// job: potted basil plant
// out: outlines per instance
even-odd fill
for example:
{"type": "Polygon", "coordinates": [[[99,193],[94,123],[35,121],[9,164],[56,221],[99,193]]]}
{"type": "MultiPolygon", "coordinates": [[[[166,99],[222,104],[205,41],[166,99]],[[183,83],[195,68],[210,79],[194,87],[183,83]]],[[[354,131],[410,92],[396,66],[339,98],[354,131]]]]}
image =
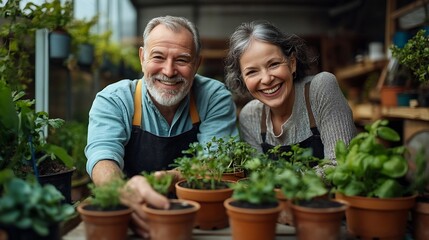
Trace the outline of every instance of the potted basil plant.
{"type": "Polygon", "coordinates": [[[337,166],[329,169],[326,176],[331,182],[337,198],[348,202],[349,207],[346,211],[346,215],[348,231],[353,235],[363,238],[392,238],[399,239],[405,236],[409,210],[414,206],[417,194],[407,186],[405,179],[408,169],[408,163],[405,157],[406,149],[404,145],[392,146],[388,145],[400,141],[400,135],[393,129],[388,126],[388,120],[380,119],[365,126],[365,131],[358,134],[353,138],[348,146],[340,140],[336,145],[336,152],[337,166]]]}

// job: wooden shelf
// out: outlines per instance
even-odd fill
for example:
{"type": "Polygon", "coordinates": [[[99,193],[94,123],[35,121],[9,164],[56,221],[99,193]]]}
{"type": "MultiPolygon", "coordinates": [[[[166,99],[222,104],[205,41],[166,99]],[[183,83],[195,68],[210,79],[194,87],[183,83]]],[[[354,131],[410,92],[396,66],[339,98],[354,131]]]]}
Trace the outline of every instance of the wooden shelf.
{"type": "Polygon", "coordinates": [[[349,79],[361,76],[376,71],[382,70],[385,66],[387,61],[385,60],[382,60],[378,61],[369,61],[360,63],[343,68],[338,69],[335,73],[336,76],[339,81],[343,81],[349,79]]]}
{"type": "Polygon", "coordinates": [[[419,108],[399,107],[382,107],[381,112],[382,116],[384,117],[399,118],[416,120],[429,121],[429,108],[419,108]]]}
{"type": "Polygon", "coordinates": [[[417,1],[409,3],[409,4],[403,7],[397,9],[392,12],[390,16],[393,19],[395,19],[400,17],[422,6],[423,6],[425,1],[423,0],[417,0],[417,1]]]}

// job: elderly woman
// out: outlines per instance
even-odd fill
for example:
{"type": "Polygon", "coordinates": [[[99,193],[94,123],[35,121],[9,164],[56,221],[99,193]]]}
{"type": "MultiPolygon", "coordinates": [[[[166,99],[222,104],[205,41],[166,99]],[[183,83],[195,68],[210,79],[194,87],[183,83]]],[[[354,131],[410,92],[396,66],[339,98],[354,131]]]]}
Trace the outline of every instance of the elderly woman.
{"type": "Polygon", "coordinates": [[[250,93],[254,99],[245,105],[239,116],[239,123],[241,138],[252,145],[261,152],[266,152],[274,146],[281,145],[283,151],[289,151],[291,145],[298,144],[304,148],[312,148],[314,157],[332,159],[335,165],[335,143],[341,139],[347,144],[355,136],[356,132],[351,110],[346,99],[340,89],[335,76],[327,72],[322,72],[315,75],[309,75],[309,71],[311,62],[308,56],[306,46],[302,39],[294,35],[287,35],[270,23],[262,21],[241,24],[231,36],[229,50],[226,61],[226,83],[230,90],[242,95],[250,93]]]}

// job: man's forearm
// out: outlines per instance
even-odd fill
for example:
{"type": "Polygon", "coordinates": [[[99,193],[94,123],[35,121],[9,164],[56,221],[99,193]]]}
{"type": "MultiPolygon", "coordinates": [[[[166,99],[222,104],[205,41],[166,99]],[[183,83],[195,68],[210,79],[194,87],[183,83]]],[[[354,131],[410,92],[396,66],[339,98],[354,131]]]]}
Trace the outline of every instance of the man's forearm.
{"type": "Polygon", "coordinates": [[[92,171],[92,180],[95,185],[100,185],[112,179],[113,178],[120,177],[122,176],[122,172],[121,170],[115,161],[109,160],[102,160],[98,162],[97,162],[92,171]]]}

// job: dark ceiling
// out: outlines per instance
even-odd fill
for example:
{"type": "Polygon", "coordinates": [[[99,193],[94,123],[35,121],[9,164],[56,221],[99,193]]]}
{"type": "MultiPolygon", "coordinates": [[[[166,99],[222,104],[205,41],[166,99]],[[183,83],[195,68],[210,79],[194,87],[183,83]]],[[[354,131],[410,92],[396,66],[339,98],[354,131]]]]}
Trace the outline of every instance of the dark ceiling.
{"type": "Polygon", "coordinates": [[[233,5],[262,5],[266,6],[275,5],[281,5],[309,7],[334,7],[343,4],[349,3],[352,1],[342,0],[130,0],[136,9],[147,7],[163,6],[186,5],[220,5],[224,6],[233,5]]]}

